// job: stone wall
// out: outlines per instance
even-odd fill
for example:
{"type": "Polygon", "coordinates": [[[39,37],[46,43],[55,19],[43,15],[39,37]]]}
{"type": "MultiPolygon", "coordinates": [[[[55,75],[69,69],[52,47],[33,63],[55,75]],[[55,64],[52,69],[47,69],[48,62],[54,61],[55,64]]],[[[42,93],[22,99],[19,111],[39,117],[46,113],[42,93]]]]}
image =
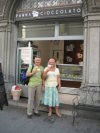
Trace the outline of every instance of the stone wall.
{"type": "Polygon", "coordinates": [[[15,70],[16,60],[15,62],[16,56],[16,46],[17,42],[16,27],[12,19],[10,18],[13,18],[13,13],[12,11],[15,6],[13,6],[14,2],[16,2],[16,0],[4,0],[6,1],[0,0],[0,62],[2,63],[2,67],[5,83],[5,84],[7,91],[11,89],[12,84],[15,84],[15,70]]]}

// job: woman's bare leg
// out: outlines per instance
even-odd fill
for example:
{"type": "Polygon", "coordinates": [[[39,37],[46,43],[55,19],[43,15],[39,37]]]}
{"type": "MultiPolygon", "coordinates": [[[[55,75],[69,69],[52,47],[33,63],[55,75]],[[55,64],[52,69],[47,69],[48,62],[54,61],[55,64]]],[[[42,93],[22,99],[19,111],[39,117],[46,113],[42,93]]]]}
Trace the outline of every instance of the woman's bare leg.
{"type": "Polygon", "coordinates": [[[52,107],[49,107],[48,117],[49,116],[53,115],[52,114],[52,107]]]}
{"type": "Polygon", "coordinates": [[[56,106],[56,115],[59,117],[61,117],[61,112],[60,114],[59,106],[56,106]]]}

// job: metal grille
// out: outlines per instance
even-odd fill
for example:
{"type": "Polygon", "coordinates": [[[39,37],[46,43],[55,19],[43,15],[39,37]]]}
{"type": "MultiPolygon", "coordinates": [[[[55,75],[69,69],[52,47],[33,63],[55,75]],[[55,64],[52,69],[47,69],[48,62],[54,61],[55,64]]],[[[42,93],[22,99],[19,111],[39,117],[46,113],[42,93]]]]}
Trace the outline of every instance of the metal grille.
{"type": "Polygon", "coordinates": [[[77,4],[81,4],[82,2],[82,0],[22,0],[18,8],[18,10],[29,9],[39,8],[50,7],[60,6],[64,5],[77,4]]]}

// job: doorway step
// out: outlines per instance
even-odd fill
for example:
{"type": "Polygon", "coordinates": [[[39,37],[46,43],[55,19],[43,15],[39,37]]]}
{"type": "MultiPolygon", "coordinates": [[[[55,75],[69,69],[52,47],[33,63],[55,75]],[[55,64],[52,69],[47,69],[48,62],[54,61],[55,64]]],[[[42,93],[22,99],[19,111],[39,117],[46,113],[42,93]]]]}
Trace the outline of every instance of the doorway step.
{"type": "MultiPolygon", "coordinates": [[[[73,100],[77,95],[77,93],[78,89],[74,88],[62,87],[59,94],[60,99],[60,103],[61,113],[65,115],[70,115],[71,117],[72,113],[73,105],[73,100]]],[[[15,106],[23,108],[27,108],[27,105],[28,99],[24,97],[21,97],[19,101],[14,101],[11,99],[9,99],[9,105],[15,106]]],[[[47,112],[47,107],[46,107],[43,105],[40,106],[40,111],[44,111],[47,112]]]]}

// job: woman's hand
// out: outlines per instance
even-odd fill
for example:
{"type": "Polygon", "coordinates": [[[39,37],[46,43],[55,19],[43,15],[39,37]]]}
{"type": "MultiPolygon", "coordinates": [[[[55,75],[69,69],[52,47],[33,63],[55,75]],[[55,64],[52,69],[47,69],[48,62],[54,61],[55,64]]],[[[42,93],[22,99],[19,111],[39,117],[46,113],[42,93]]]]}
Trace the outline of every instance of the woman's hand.
{"type": "Polygon", "coordinates": [[[61,86],[59,84],[58,86],[57,89],[58,87],[58,92],[60,92],[61,86]]]}

